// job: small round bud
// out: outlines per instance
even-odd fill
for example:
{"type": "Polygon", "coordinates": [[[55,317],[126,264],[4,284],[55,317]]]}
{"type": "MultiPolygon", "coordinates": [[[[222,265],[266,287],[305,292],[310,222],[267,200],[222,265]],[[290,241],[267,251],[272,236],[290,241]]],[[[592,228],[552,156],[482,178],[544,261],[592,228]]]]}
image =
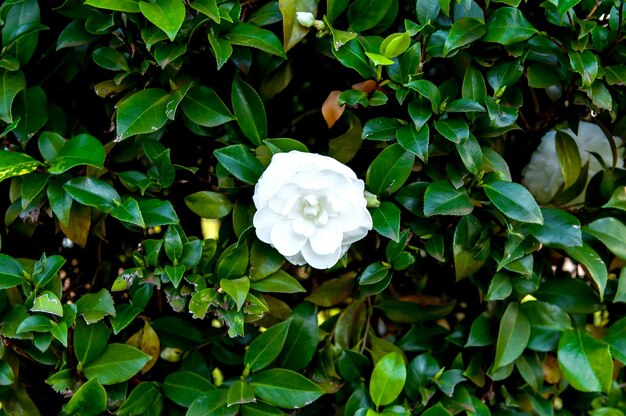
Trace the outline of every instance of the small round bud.
{"type": "Polygon", "coordinates": [[[297,12],[296,14],[296,18],[299,23],[303,26],[309,28],[313,26],[315,20],[315,16],[312,13],[308,12],[297,12]]]}
{"type": "Polygon", "coordinates": [[[372,192],[365,191],[364,194],[365,199],[367,203],[367,207],[370,208],[377,208],[380,206],[380,202],[375,194],[371,193],[372,192]]]}

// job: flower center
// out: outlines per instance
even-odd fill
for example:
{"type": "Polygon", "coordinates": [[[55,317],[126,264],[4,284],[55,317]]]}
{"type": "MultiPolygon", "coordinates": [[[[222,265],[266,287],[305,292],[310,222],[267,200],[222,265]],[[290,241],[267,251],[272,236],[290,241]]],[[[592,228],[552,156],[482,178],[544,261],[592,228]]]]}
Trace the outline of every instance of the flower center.
{"type": "Polygon", "coordinates": [[[328,222],[328,214],[324,208],[322,201],[318,200],[317,196],[310,194],[303,197],[302,214],[303,217],[308,220],[312,220],[316,226],[325,226],[328,222]]]}

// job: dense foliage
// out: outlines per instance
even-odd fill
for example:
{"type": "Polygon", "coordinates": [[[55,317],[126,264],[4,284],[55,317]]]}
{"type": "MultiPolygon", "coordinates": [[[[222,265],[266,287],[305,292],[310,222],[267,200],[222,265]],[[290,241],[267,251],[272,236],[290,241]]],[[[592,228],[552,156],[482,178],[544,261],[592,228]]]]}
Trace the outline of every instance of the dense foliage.
{"type": "Polygon", "coordinates": [[[625,414],[626,314],[626,184],[621,137],[626,137],[626,56],[624,2],[620,0],[320,0],[237,1],[223,0],[5,0],[0,6],[2,45],[0,56],[0,201],[4,225],[0,231],[0,413],[10,415],[272,415],[509,415],[513,414],[617,416],[625,414]],[[254,186],[274,154],[294,150],[325,154],[351,167],[365,182],[373,229],[328,270],[292,265],[276,250],[258,239],[252,223],[254,186]],[[538,175],[523,170],[545,134],[551,131],[552,156],[539,157],[538,175]],[[542,166],[555,168],[542,178],[542,166]]]}

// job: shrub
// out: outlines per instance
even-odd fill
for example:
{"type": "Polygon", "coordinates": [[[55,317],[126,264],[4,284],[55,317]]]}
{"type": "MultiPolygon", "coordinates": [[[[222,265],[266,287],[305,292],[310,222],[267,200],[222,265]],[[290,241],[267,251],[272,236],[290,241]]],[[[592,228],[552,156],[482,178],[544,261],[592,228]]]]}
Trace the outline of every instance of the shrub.
{"type": "Polygon", "coordinates": [[[626,359],[626,272],[626,184],[621,137],[626,137],[624,7],[622,0],[479,1],[475,0],[286,0],[270,1],[8,0],[1,4],[2,44],[0,55],[0,200],[4,214],[0,260],[0,399],[3,414],[132,415],[446,415],[455,414],[624,415],[622,392],[626,359]],[[255,194],[255,185],[272,160],[286,164],[264,180],[267,198],[255,194]],[[308,156],[305,152],[327,155],[341,163],[308,156]]]}

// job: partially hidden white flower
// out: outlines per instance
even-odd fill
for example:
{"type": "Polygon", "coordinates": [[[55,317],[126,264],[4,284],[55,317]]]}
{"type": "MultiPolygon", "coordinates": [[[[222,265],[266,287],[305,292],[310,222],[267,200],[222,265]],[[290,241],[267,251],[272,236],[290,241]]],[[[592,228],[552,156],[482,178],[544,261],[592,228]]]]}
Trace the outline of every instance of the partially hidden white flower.
{"type": "MultiPolygon", "coordinates": [[[[544,135],[538,147],[532,155],[529,163],[522,171],[523,178],[522,182],[531,192],[539,203],[548,203],[556,194],[558,190],[564,183],[564,178],[561,171],[556,150],[556,130],[551,130],[544,135]]],[[[611,167],[613,160],[612,151],[607,137],[599,126],[592,123],[581,121],[578,127],[578,134],[569,129],[561,130],[572,137],[577,143],[582,166],[589,162],[588,181],[597,173],[602,170],[602,165],[592,153],[600,155],[606,165],[611,167]]],[[[624,166],[623,153],[623,148],[619,148],[617,164],[620,168],[624,166]]],[[[570,203],[577,204],[584,202],[585,190],[570,203]]],[[[615,137],[616,142],[619,147],[622,142],[621,138],[615,137]]]]}
{"type": "Polygon", "coordinates": [[[373,225],[371,216],[366,207],[367,202],[364,196],[364,184],[351,169],[330,157],[297,151],[273,155],[271,162],[256,184],[253,200],[257,210],[252,221],[260,240],[273,246],[293,264],[300,265],[307,263],[316,269],[326,269],[335,265],[351,244],[365,237],[373,225]]]}
{"type": "Polygon", "coordinates": [[[308,28],[312,27],[315,21],[315,17],[312,13],[308,12],[297,12],[296,14],[296,18],[300,25],[304,26],[304,27],[308,28]]]}

